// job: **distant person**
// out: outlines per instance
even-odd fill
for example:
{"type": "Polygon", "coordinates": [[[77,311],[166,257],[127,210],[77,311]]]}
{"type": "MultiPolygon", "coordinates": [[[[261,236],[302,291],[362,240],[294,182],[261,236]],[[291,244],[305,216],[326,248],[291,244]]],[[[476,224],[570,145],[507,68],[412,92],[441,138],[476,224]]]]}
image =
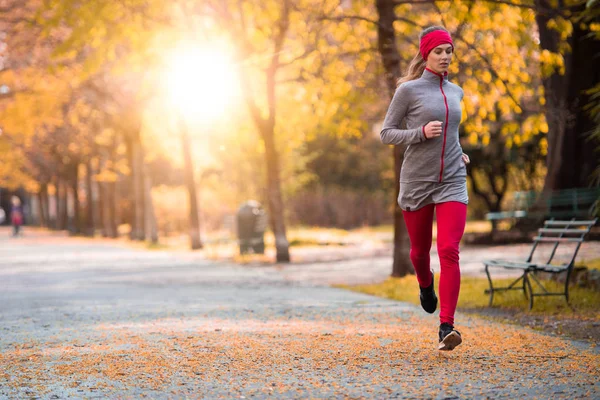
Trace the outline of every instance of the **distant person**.
{"type": "Polygon", "coordinates": [[[20,199],[16,196],[12,196],[11,203],[12,201],[11,217],[11,221],[13,228],[13,236],[19,236],[21,229],[22,224],[23,226],[23,210],[20,199]]]}
{"type": "Polygon", "coordinates": [[[419,52],[409,65],[407,74],[401,78],[386,115],[380,136],[384,144],[407,145],[401,170],[398,202],[402,210],[411,243],[410,256],[420,288],[420,302],[425,312],[434,313],[437,308],[438,299],[435,292],[433,272],[430,268],[430,255],[434,210],[437,218],[437,245],[441,267],[439,290],[441,304],[439,334],[439,350],[452,350],[462,342],[461,334],[454,328],[454,317],[460,289],[459,244],[465,229],[468,199],[466,180],[466,165],[470,162],[468,156],[463,153],[459,141],[459,126],[461,119],[461,103],[464,93],[460,87],[448,80],[448,68],[452,60],[454,49],[452,40],[447,30],[439,26],[433,26],[421,31],[419,52]]]}

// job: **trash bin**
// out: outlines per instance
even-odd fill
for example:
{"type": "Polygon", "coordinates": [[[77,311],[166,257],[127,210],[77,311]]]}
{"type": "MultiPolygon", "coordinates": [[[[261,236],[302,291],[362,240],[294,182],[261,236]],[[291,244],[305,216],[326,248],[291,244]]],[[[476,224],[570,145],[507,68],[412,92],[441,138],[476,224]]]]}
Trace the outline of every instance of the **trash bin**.
{"type": "Polygon", "coordinates": [[[264,235],[267,225],[267,220],[266,213],[262,206],[258,201],[250,200],[241,205],[238,210],[237,217],[237,230],[240,250],[240,254],[252,253],[259,254],[264,254],[265,248],[264,239],[264,235]]]}

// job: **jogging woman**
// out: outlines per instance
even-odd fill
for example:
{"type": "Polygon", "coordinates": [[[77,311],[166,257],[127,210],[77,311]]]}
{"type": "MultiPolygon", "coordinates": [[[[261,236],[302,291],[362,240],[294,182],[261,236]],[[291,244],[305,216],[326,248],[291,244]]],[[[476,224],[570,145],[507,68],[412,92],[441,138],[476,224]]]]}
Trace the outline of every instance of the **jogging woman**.
{"type": "Polygon", "coordinates": [[[411,243],[410,256],[420,288],[420,302],[425,312],[434,313],[437,308],[438,299],[435,292],[433,273],[430,267],[430,255],[434,210],[437,218],[437,246],[441,267],[439,288],[440,306],[439,350],[452,350],[463,341],[460,334],[454,327],[454,317],[460,288],[459,243],[463,234],[466,221],[468,198],[466,183],[466,165],[470,162],[460,146],[458,129],[461,119],[461,103],[464,93],[460,87],[448,81],[448,69],[454,53],[453,42],[447,30],[442,27],[434,26],[421,31],[419,52],[409,65],[407,75],[401,78],[386,115],[381,133],[381,139],[384,144],[407,145],[400,176],[400,191],[398,202],[402,210],[411,243]]]}

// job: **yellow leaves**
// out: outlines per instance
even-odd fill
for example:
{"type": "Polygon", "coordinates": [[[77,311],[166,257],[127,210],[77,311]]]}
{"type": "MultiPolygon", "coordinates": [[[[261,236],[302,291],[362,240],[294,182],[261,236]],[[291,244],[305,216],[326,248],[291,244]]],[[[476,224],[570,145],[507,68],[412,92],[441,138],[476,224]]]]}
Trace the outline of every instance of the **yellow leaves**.
{"type": "Polygon", "coordinates": [[[98,182],[115,182],[118,180],[118,176],[119,175],[114,172],[107,169],[104,170],[103,170],[99,173],[95,175],[94,175],[93,179],[98,182]]]}
{"type": "Polygon", "coordinates": [[[540,140],[540,145],[541,153],[544,157],[545,156],[547,155],[548,147],[548,143],[546,138],[545,137],[540,140]]]}
{"type": "Polygon", "coordinates": [[[488,146],[490,142],[490,137],[489,133],[487,133],[483,135],[482,140],[482,145],[484,146],[488,146]]]}
{"type": "Polygon", "coordinates": [[[102,129],[99,133],[94,136],[94,140],[95,144],[99,146],[103,146],[107,147],[112,145],[114,139],[113,138],[115,134],[114,129],[108,128],[102,129]]]}
{"type": "Polygon", "coordinates": [[[572,23],[568,20],[560,17],[556,19],[556,25],[557,25],[556,29],[560,34],[561,40],[565,40],[572,35],[573,27],[572,23]]]}
{"type": "Polygon", "coordinates": [[[504,83],[501,79],[496,79],[494,82],[494,84],[496,88],[501,95],[506,95],[506,87],[504,83]]]}
{"type": "Polygon", "coordinates": [[[463,35],[463,37],[464,41],[470,44],[473,44],[475,41],[475,31],[473,30],[467,30],[463,35]]]}
{"type": "Polygon", "coordinates": [[[80,147],[78,143],[72,142],[68,144],[68,150],[73,153],[77,153],[80,147]]]}
{"type": "Polygon", "coordinates": [[[504,98],[500,98],[497,104],[497,106],[500,110],[501,114],[505,116],[510,114],[511,112],[512,107],[511,107],[513,104],[512,100],[502,97],[504,98]]]}
{"type": "Polygon", "coordinates": [[[521,144],[521,137],[517,135],[516,135],[512,137],[513,141],[513,142],[516,147],[520,146],[521,144]]]}
{"type": "Polygon", "coordinates": [[[557,30],[558,26],[558,25],[555,19],[551,19],[546,23],[547,28],[557,30]]]}
{"type": "Polygon", "coordinates": [[[524,83],[528,83],[531,81],[531,77],[530,76],[527,72],[523,71],[518,76],[521,82],[524,83]]]}
{"type": "Polygon", "coordinates": [[[504,136],[512,136],[516,135],[519,130],[519,125],[515,122],[508,122],[503,125],[501,130],[501,134],[504,136]]]}
{"type": "Polygon", "coordinates": [[[474,132],[473,132],[469,135],[468,140],[469,144],[472,146],[476,146],[479,140],[478,135],[474,132]]]}
{"type": "Polygon", "coordinates": [[[564,75],[565,71],[564,59],[562,54],[558,53],[553,53],[546,49],[544,49],[539,55],[542,72],[543,77],[547,77],[553,75],[556,70],[559,74],[564,75]]]}
{"type": "Polygon", "coordinates": [[[486,83],[490,83],[492,80],[492,76],[489,70],[486,70],[482,72],[481,77],[482,81],[486,83]]]}

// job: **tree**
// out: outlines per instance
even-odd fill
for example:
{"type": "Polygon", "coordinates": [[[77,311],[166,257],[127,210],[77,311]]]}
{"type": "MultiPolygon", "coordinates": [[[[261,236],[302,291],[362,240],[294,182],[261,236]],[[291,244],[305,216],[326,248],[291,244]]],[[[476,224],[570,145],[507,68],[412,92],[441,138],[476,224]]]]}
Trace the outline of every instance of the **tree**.
{"type": "Polygon", "coordinates": [[[194,177],[194,173],[191,150],[191,143],[188,131],[184,121],[179,120],[179,129],[181,133],[182,149],[183,149],[184,159],[185,180],[188,191],[189,206],[190,244],[192,249],[199,249],[203,247],[200,235],[200,226],[196,182],[194,177]]]}
{"type": "MultiPolygon", "coordinates": [[[[548,135],[547,175],[544,185],[544,191],[589,186],[593,172],[600,164],[592,146],[588,144],[588,134],[596,125],[591,116],[583,108],[591,99],[585,91],[600,83],[600,70],[595,62],[590,62],[592,55],[600,53],[600,41],[593,32],[590,25],[579,21],[585,14],[586,1],[559,1],[535,0],[536,18],[540,39],[540,46],[545,57],[543,68],[544,95],[546,104],[546,116],[549,128],[548,135]],[[548,8],[553,12],[541,12],[548,8]]],[[[600,6],[597,2],[590,2],[589,13],[600,6]]]]}
{"type": "Polygon", "coordinates": [[[232,3],[214,6],[217,17],[221,19],[224,29],[228,29],[232,36],[232,40],[238,47],[240,66],[240,80],[245,100],[251,117],[259,133],[265,149],[266,181],[266,196],[268,203],[270,225],[275,237],[276,257],[277,262],[290,262],[290,257],[284,215],[284,206],[280,178],[280,163],[275,138],[277,103],[277,75],[282,66],[281,53],[290,29],[290,15],[293,11],[291,0],[283,0],[279,2],[265,2],[261,5],[248,1],[243,1],[236,5],[232,3]],[[265,105],[261,108],[256,98],[257,91],[254,87],[250,68],[244,67],[251,59],[260,54],[268,61],[264,69],[264,76],[260,78],[263,83],[260,92],[266,96],[265,105]],[[265,43],[259,51],[249,38],[255,38],[265,43]],[[248,16],[244,13],[252,8],[256,11],[249,15],[253,22],[247,21],[248,16]]]}
{"type": "MultiPolygon", "coordinates": [[[[382,62],[385,70],[385,79],[388,91],[388,96],[391,101],[396,89],[396,83],[401,75],[401,59],[398,53],[394,23],[397,19],[395,11],[396,3],[394,0],[376,0],[376,6],[379,18],[377,26],[378,36],[378,49],[382,58],[382,62]]],[[[410,273],[414,273],[414,269],[410,260],[410,242],[404,221],[402,211],[396,200],[394,203],[394,251],[392,273],[391,275],[395,277],[401,277],[410,273]]],[[[405,150],[405,146],[393,146],[395,190],[394,198],[397,199],[400,191],[400,172],[403,160],[403,155],[405,150]]]]}

